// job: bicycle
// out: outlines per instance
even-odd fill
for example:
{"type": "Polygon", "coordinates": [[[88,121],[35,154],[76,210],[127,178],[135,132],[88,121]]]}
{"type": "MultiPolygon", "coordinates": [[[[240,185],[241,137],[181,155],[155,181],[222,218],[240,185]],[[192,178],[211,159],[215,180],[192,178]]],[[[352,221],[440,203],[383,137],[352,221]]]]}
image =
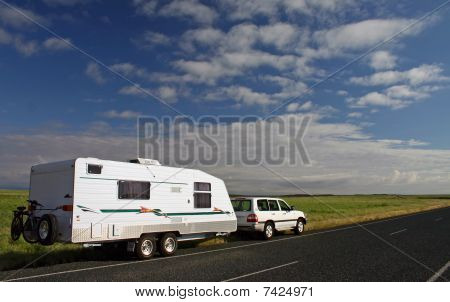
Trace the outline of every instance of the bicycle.
{"type": "Polygon", "coordinates": [[[40,203],[34,200],[27,200],[28,204],[29,202],[28,210],[23,206],[17,207],[17,209],[13,211],[14,215],[11,225],[11,239],[16,242],[20,237],[20,235],[23,235],[25,241],[29,243],[36,243],[38,240],[36,232],[37,227],[38,223],[37,218],[33,216],[33,212],[38,206],[43,207],[40,203]],[[24,216],[28,216],[24,224],[24,216]]]}

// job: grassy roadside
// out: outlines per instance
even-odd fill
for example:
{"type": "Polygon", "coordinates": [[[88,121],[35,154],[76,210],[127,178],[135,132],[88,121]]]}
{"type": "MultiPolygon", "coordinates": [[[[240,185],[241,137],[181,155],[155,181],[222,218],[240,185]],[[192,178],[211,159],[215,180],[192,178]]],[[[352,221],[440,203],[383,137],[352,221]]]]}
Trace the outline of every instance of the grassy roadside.
{"type": "MultiPolygon", "coordinates": [[[[404,196],[382,195],[354,195],[350,196],[319,196],[315,198],[300,196],[284,198],[288,203],[305,212],[308,218],[307,230],[317,230],[342,225],[373,220],[450,206],[450,196],[404,196]],[[341,214],[336,213],[335,209],[341,214]]],[[[15,243],[10,241],[10,225],[12,217],[12,210],[24,203],[27,198],[27,191],[0,190],[0,270],[19,268],[33,261],[40,256],[52,249],[52,253],[35,262],[30,266],[39,266],[84,260],[100,260],[107,259],[111,260],[111,256],[89,249],[83,249],[80,245],[70,244],[56,244],[50,247],[45,247],[37,244],[31,245],[21,239],[15,243]]],[[[208,245],[224,243],[224,239],[213,239],[197,243],[197,245],[208,245]]]]}

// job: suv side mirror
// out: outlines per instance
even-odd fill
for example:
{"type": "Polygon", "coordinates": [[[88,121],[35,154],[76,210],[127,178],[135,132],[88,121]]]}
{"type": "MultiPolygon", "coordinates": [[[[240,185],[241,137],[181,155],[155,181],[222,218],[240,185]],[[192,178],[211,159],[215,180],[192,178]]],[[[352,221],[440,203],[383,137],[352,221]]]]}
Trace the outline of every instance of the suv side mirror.
{"type": "Polygon", "coordinates": [[[294,206],[290,206],[291,211],[292,210],[295,210],[295,207],[294,206]]]}

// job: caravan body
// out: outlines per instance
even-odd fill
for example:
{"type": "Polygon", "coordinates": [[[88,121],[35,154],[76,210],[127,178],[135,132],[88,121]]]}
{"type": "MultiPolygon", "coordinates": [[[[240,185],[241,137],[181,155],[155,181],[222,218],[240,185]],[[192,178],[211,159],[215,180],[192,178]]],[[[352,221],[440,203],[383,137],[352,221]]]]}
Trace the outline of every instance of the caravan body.
{"type": "Polygon", "coordinates": [[[122,162],[103,160],[92,158],[78,158],[73,160],[32,166],[30,180],[30,200],[35,200],[42,204],[42,208],[37,208],[33,214],[38,217],[49,213],[56,218],[57,230],[56,241],[79,243],[117,241],[138,239],[144,234],[162,234],[170,231],[179,238],[199,238],[204,234],[212,235],[236,231],[236,218],[224,181],[199,170],[162,166],[156,161],[141,159],[130,162],[122,162]]]}

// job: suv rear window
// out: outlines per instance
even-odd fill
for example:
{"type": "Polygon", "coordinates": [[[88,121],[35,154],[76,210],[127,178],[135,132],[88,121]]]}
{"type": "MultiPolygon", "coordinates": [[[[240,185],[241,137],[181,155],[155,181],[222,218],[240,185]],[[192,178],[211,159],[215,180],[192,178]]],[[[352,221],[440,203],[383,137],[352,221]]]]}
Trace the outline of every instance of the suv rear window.
{"type": "Polygon", "coordinates": [[[268,202],[267,200],[258,200],[257,202],[257,206],[259,211],[269,211],[269,207],[268,202]]]}
{"type": "Polygon", "coordinates": [[[235,212],[236,211],[251,211],[251,200],[233,200],[232,203],[235,212]]]}

